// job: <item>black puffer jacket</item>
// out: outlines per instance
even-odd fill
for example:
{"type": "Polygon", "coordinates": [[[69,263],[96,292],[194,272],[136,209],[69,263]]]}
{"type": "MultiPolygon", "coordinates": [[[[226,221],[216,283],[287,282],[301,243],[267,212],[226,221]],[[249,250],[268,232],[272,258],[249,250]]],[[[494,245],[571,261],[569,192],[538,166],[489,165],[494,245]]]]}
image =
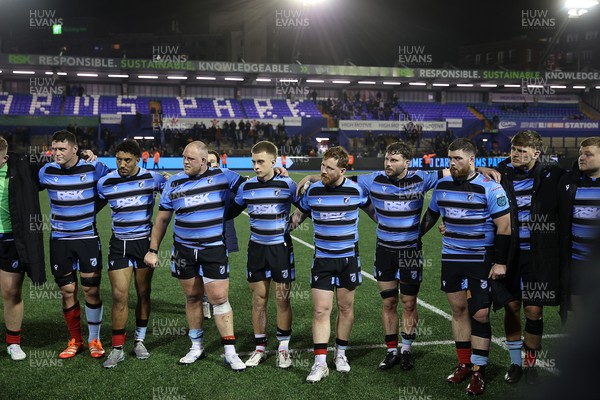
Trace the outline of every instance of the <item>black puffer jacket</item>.
{"type": "Polygon", "coordinates": [[[46,283],[42,222],[39,200],[39,190],[37,174],[38,166],[30,163],[30,157],[9,152],[8,166],[9,188],[9,207],[14,239],[20,262],[24,267],[27,274],[35,285],[46,283]]]}
{"type": "MultiPolygon", "coordinates": [[[[541,305],[554,306],[559,305],[560,297],[560,273],[559,228],[560,224],[557,191],[559,180],[565,171],[557,164],[543,164],[537,161],[531,172],[534,178],[531,206],[531,214],[529,227],[531,236],[530,243],[531,249],[530,264],[539,283],[547,290],[555,295],[538,299],[541,305]]],[[[518,265],[512,265],[518,244],[518,209],[514,187],[514,169],[509,167],[510,157],[499,164],[497,169],[502,175],[501,183],[505,190],[511,204],[511,221],[513,241],[512,251],[510,256],[507,279],[519,279],[518,265]]]]}

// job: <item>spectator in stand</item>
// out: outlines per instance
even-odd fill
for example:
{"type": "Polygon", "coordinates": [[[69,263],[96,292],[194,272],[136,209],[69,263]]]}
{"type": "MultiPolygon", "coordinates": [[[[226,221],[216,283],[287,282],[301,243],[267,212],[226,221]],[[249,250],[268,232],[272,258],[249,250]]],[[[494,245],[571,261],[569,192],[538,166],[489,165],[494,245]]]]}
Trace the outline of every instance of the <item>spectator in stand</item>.
{"type": "Polygon", "coordinates": [[[478,148],[477,157],[487,157],[490,155],[484,145],[484,143],[483,141],[479,144],[478,148]]]}
{"type": "Polygon", "coordinates": [[[495,157],[503,156],[501,155],[503,154],[501,150],[498,142],[494,140],[492,143],[491,149],[490,152],[490,156],[495,157]]]}

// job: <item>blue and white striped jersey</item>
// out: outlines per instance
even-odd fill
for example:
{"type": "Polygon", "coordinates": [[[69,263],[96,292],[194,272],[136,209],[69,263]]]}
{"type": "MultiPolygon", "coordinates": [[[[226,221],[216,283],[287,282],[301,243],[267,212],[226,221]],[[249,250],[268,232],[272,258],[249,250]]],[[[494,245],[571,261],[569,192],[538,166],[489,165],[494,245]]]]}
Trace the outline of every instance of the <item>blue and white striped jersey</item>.
{"type": "Polygon", "coordinates": [[[251,241],[264,245],[272,245],[284,243],[284,235],[287,231],[287,226],[291,205],[297,203],[296,194],[296,183],[288,177],[274,176],[271,180],[263,182],[254,177],[242,183],[235,198],[236,205],[247,207],[250,218],[251,241]]]}
{"type": "Polygon", "coordinates": [[[506,166],[514,169],[513,183],[518,211],[519,231],[519,244],[521,250],[530,250],[530,239],[531,235],[530,231],[531,207],[531,203],[533,192],[534,179],[532,175],[529,174],[529,171],[523,171],[516,169],[510,163],[506,166]]]}
{"type": "Polygon", "coordinates": [[[115,237],[122,240],[128,240],[146,238],[150,236],[152,225],[151,221],[155,200],[156,193],[162,190],[166,180],[161,174],[141,168],[135,176],[121,177],[116,170],[98,180],[97,188],[99,197],[107,200],[112,211],[112,226],[115,237]]]}
{"type": "Polygon", "coordinates": [[[224,216],[230,200],[230,192],[236,193],[244,179],[238,174],[228,169],[209,168],[203,175],[191,177],[182,172],[172,176],[165,186],[159,204],[159,210],[175,212],[174,233],[174,240],[188,247],[200,249],[213,246],[223,245],[223,236],[224,216]]]}
{"type": "Polygon", "coordinates": [[[600,179],[596,178],[591,178],[583,175],[578,184],[573,206],[572,237],[572,260],[590,261],[597,234],[600,225],[600,179]]]}
{"type": "Polygon", "coordinates": [[[41,187],[47,190],[50,202],[51,215],[50,220],[52,232],[50,237],[60,239],[67,239],[93,237],[97,235],[95,205],[97,198],[97,189],[96,185],[99,179],[108,173],[109,169],[103,163],[96,161],[88,163],[81,159],[72,168],[63,168],[55,162],[45,164],[39,171],[39,180],[41,187]]]}
{"type": "Polygon", "coordinates": [[[486,249],[494,245],[495,226],[492,220],[502,216],[510,212],[506,193],[501,185],[477,173],[474,177],[465,181],[456,181],[450,176],[440,179],[433,193],[429,208],[433,212],[441,214],[446,228],[442,241],[442,260],[480,262],[484,260],[486,249]]]}
{"type": "Polygon", "coordinates": [[[311,216],[314,226],[315,258],[341,258],[358,256],[358,228],[359,208],[369,205],[370,201],[367,195],[359,185],[348,179],[344,179],[343,183],[333,188],[327,187],[320,181],[311,185],[300,200],[298,207],[301,211],[311,216]]]}
{"type": "Polygon", "coordinates": [[[417,246],[418,241],[420,221],[425,195],[429,190],[434,188],[437,182],[443,176],[441,171],[426,172],[422,171],[410,171],[402,180],[394,180],[387,177],[384,170],[356,177],[358,183],[369,196],[373,203],[378,220],[377,231],[378,244],[390,248],[399,249],[417,246]]]}

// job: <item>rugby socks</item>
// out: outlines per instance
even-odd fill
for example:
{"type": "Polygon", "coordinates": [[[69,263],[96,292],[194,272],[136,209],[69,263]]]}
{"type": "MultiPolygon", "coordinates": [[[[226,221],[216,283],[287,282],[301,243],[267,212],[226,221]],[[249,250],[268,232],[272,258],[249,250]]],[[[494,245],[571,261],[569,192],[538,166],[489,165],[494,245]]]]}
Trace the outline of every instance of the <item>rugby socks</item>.
{"type": "Polygon", "coordinates": [[[225,355],[232,355],[236,354],[235,348],[236,340],[235,336],[231,335],[233,336],[225,336],[221,338],[221,342],[224,347],[225,355]]]}
{"type": "Polygon", "coordinates": [[[125,329],[113,329],[112,332],[112,347],[118,349],[123,349],[125,342],[126,337],[126,333],[125,329]]]}
{"type": "Polygon", "coordinates": [[[391,334],[389,335],[385,335],[385,341],[387,349],[388,352],[392,352],[397,355],[398,349],[398,334],[391,334]]]}
{"type": "Polygon", "coordinates": [[[522,357],[521,353],[523,345],[523,341],[521,340],[510,341],[506,340],[506,346],[509,352],[511,363],[517,365],[521,366],[522,364],[522,357]]]}
{"type": "Polygon", "coordinates": [[[466,341],[462,342],[455,341],[456,353],[457,353],[458,361],[460,364],[464,364],[469,365],[471,361],[471,343],[470,341],[466,341]]]}
{"type": "MultiPolygon", "coordinates": [[[[526,338],[533,339],[539,343],[539,339],[540,340],[543,333],[544,323],[542,318],[536,320],[532,320],[526,317],[526,321],[525,328],[526,338]]],[[[535,366],[538,352],[538,349],[532,348],[525,343],[524,345],[525,353],[524,367],[531,368],[535,366]]],[[[539,344],[537,347],[539,348],[539,344]]]]}
{"type": "Polygon", "coordinates": [[[478,371],[485,375],[485,367],[487,366],[489,357],[489,350],[472,349],[471,362],[473,366],[473,371],[476,372],[478,371]]]}
{"type": "Polygon", "coordinates": [[[315,362],[321,365],[325,365],[326,367],[327,344],[328,343],[314,343],[314,348],[315,362]]]}
{"type": "Polygon", "coordinates": [[[401,353],[408,352],[410,352],[412,344],[416,338],[416,334],[415,333],[411,334],[408,334],[402,331],[401,335],[402,339],[402,342],[401,353]]]}
{"type": "Polygon", "coordinates": [[[338,338],[336,338],[336,352],[337,356],[345,357],[345,351],[347,350],[348,346],[348,341],[346,340],[342,340],[338,338]]]}
{"type": "Polygon", "coordinates": [[[83,343],[82,334],[80,319],[80,304],[76,303],[75,305],[67,309],[63,309],[64,318],[71,338],[74,338],[77,343],[83,343]]]}
{"type": "Polygon", "coordinates": [[[90,342],[94,339],[100,340],[100,337],[99,337],[103,311],[102,302],[94,305],[86,302],[85,312],[89,331],[88,342],[90,342]]]}
{"type": "Polygon", "coordinates": [[[6,329],[6,342],[7,346],[9,346],[13,344],[20,344],[21,334],[21,330],[15,331],[13,331],[6,329]]]}
{"type": "Polygon", "coordinates": [[[260,352],[265,352],[267,344],[267,339],[266,334],[254,334],[255,347],[255,351],[260,352]]]}
{"type": "Polygon", "coordinates": [[[188,335],[191,341],[192,345],[191,349],[194,350],[201,350],[203,346],[203,329],[190,329],[188,333],[188,335]]]}
{"type": "Polygon", "coordinates": [[[291,338],[291,329],[289,330],[285,330],[278,328],[277,329],[276,337],[279,342],[279,345],[278,350],[281,351],[288,351],[289,347],[289,342],[291,338]]]}
{"type": "Polygon", "coordinates": [[[136,341],[143,341],[145,338],[146,332],[147,330],[148,320],[136,319],[135,340],[136,341]]]}

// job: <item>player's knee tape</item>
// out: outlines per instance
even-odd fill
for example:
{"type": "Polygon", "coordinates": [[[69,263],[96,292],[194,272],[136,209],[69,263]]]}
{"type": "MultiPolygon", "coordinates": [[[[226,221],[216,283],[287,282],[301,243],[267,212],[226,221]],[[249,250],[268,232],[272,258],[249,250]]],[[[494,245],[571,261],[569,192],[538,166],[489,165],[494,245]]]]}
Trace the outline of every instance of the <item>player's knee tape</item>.
{"type": "Polygon", "coordinates": [[[411,296],[417,296],[420,288],[420,284],[406,284],[401,282],[400,285],[400,290],[401,294],[411,296]]]}
{"type": "Polygon", "coordinates": [[[228,300],[224,303],[219,305],[214,305],[213,308],[213,314],[216,315],[222,315],[231,312],[232,310],[231,306],[228,300]]]}
{"type": "Polygon", "coordinates": [[[398,289],[388,289],[380,292],[381,297],[384,299],[398,296],[398,289]]]}
{"type": "Polygon", "coordinates": [[[525,332],[529,333],[533,335],[542,335],[543,333],[543,319],[540,318],[539,320],[533,320],[526,318],[525,331],[525,332]]]}
{"type": "Polygon", "coordinates": [[[72,273],[66,276],[60,277],[55,278],[55,281],[58,287],[62,287],[68,285],[72,283],[75,283],[75,278],[73,274],[72,273]]]}
{"type": "Polygon", "coordinates": [[[81,285],[87,287],[96,287],[100,286],[101,278],[102,277],[99,276],[95,277],[87,278],[81,277],[81,285]]]}
{"type": "Polygon", "coordinates": [[[482,323],[475,320],[475,318],[471,317],[471,335],[476,336],[481,338],[490,339],[492,333],[491,328],[491,324],[489,321],[485,323],[482,323]]]}

